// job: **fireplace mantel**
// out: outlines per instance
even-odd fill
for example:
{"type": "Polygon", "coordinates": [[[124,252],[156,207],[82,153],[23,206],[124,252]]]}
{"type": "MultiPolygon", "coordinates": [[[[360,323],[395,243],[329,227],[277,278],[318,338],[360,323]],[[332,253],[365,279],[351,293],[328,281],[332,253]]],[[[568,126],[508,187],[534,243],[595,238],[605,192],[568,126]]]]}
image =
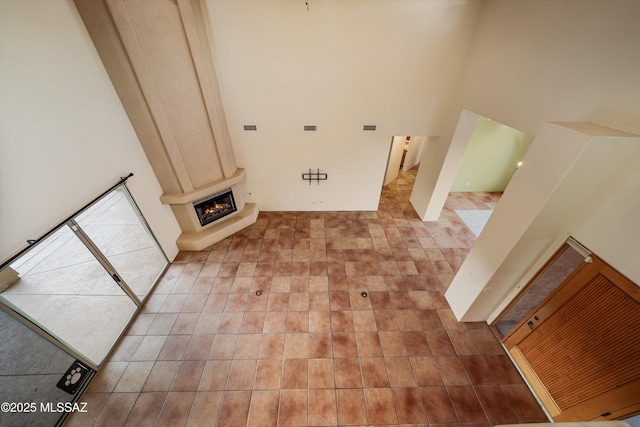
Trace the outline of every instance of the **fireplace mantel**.
{"type": "Polygon", "coordinates": [[[226,188],[234,186],[244,180],[246,174],[244,168],[239,168],[233,176],[227,179],[221,180],[186,193],[163,194],[160,199],[163,204],[176,205],[190,203],[214,193],[218,192],[226,188]]]}

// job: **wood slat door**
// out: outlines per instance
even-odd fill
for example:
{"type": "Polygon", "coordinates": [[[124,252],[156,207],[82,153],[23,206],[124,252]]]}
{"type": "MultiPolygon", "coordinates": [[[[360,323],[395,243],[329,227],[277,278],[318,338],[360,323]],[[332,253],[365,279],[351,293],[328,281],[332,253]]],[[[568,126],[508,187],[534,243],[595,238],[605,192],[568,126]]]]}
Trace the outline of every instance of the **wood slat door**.
{"type": "Polygon", "coordinates": [[[555,421],[579,421],[620,418],[640,411],[640,288],[597,258],[564,283],[537,308],[526,321],[505,340],[506,346],[555,421]]]}

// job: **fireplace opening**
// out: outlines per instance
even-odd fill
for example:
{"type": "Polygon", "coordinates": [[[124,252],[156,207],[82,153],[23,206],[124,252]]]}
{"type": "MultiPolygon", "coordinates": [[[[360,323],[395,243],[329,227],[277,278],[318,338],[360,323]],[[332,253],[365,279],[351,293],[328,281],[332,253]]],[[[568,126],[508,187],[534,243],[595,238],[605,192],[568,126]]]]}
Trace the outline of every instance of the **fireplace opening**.
{"type": "Polygon", "coordinates": [[[196,212],[201,225],[204,226],[236,211],[237,210],[231,188],[218,193],[206,197],[206,198],[198,200],[193,203],[196,212]]]}

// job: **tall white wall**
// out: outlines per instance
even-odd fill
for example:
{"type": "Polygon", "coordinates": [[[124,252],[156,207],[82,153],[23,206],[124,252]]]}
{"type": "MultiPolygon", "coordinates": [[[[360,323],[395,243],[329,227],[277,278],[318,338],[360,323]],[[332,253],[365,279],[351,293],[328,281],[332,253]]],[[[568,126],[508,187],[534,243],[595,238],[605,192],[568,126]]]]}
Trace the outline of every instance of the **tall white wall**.
{"type": "Polygon", "coordinates": [[[534,136],[544,123],[550,121],[588,121],[640,135],[640,56],[637,51],[640,40],[640,2],[633,0],[542,0],[530,1],[488,0],[483,10],[460,90],[463,107],[534,136]]]}
{"type": "MultiPolygon", "coordinates": [[[[628,206],[634,206],[633,211],[637,212],[638,197],[626,183],[621,191],[615,187],[628,176],[620,173],[630,169],[640,157],[640,137],[590,124],[547,124],[537,136],[525,157],[523,165],[516,173],[482,232],[447,290],[445,295],[455,315],[465,321],[486,320],[494,311],[515,289],[527,283],[535,271],[534,264],[539,266],[571,235],[631,279],[640,284],[640,268],[637,263],[629,263],[629,252],[637,254],[640,234],[636,217],[625,213],[616,216],[620,223],[613,224],[602,216],[606,214],[606,209],[599,208],[597,218],[592,217],[592,206],[602,205],[614,209],[626,210],[628,206]],[[614,243],[607,243],[607,233],[612,237],[624,231],[628,234],[614,243]],[[612,249],[607,255],[598,252],[603,246],[612,249]],[[595,239],[583,239],[595,232],[595,239]],[[612,198],[613,188],[618,195],[612,198]],[[614,207],[613,202],[621,203],[614,207]]],[[[635,179],[633,186],[637,187],[640,183],[635,179]]]]}
{"type": "Polygon", "coordinates": [[[621,170],[615,178],[615,185],[610,186],[605,194],[583,212],[569,231],[577,240],[584,243],[591,250],[603,259],[607,261],[633,281],[640,287],[640,266],[637,261],[640,253],[640,197],[637,192],[640,187],[640,169],[637,165],[640,160],[640,152],[635,158],[631,158],[626,168],[621,170]]]}
{"type": "Polygon", "coordinates": [[[206,0],[211,25],[215,63],[238,165],[247,169],[247,187],[250,202],[257,202],[261,210],[376,210],[385,173],[391,138],[395,135],[427,135],[440,133],[441,118],[447,115],[470,44],[481,2],[470,0],[452,2],[448,0],[415,1],[411,0],[334,0],[310,1],[308,11],[304,1],[277,0],[230,1],[206,0]],[[328,174],[328,181],[311,185],[301,180],[301,173],[318,167],[328,174]],[[256,124],[258,131],[242,131],[242,124],[256,124]],[[303,132],[303,125],[318,125],[318,132],[303,132]],[[376,132],[363,132],[364,124],[377,124],[376,132]]]}
{"type": "Polygon", "coordinates": [[[487,0],[482,10],[469,59],[462,77],[453,114],[445,120],[439,146],[427,144],[422,166],[412,195],[419,214],[429,221],[437,219],[455,176],[464,149],[451,142],[454,130],[463,108],[535,136],[543,124],[549,121],[588,121],[640,135],[640,56],[637,52],[640,39],[640,2],[633,0],[537,0],[533,1],[487,0]]]}
{"type": "Polygon", "coordinates": [[[26,240],[36,238],[99,194],[131,171],[135,174],[128,186],[168,257],[173,260],[177,252],[175,241],[180,232],[170,208],[161,204],[159,198],[162,192],[135,134],[73,3],[69,0],[26,1],[18,0],[1,0],[0,5],[0,234],[0,259],[6,259],[26,245],[26,240]]]}
{"type": "MultiPolygon", "coordinates": [[[[434,146],[427,143],[411,200],[426,219],[437,218],[455,177],[468,139],[452,137],[458,118],[464,124],[475,113],[536,136],[545,122],[562,121],[591,122],[640,135],[640,58],[637,47],[640,40],[640,2],[629,0],[568,0],[560,2],[551,0],[529,1],[488,0],[483,8],[469,59],[462,77],[454,114],[447,119],[449,129],[434,146]]],[[[465,267],[466,276],[453,279],[461,285],[450,289],[449,301],[459,314],[466,313],[469,319],[484,319],[533,274],[535,270],[552,252],[554,246],[571,234],[621,272],[637,282],[640,274],[630,257],[638,252],[639,227],[637,217],[639,199],[637,173],[617,177],[593,204],[558,235],[559,226],[550,215],[547,232],[554,230],[555,236],[545,235],[546,242],[553,241],[545,252],[527,253],[517,260],[505,260],[499,269],[506,272],[519,264],[532,267],[528,272],[512,276],[497,287],[476,277],[485,274],[483,265],[465,267]],[[620,221],[607,220],[608,215],[620,221]],[[625,236],[618,240],[614,236],[625,236]]],[[[500,226],[507,230],[518,214],[515,210],[504,214],[508,221],[500,226]]],[[[536,176],[543,180],[547,169],[541,164],[536,176]]],[[[491,250],[481,252],[476,259],[491,257],[491,250]]],[[[593,185],[593,177],[580,185],[593,185]]],[[[550,162],[556,154],[548,153],[550,162]]]]}
{"type": "Polygon", "coordinates": [[[405,144],[405,137],[399,136],[394,136],[392,141],[387,165],[383,186],[386,186],[397,178],[399,171],[405,144]]]}

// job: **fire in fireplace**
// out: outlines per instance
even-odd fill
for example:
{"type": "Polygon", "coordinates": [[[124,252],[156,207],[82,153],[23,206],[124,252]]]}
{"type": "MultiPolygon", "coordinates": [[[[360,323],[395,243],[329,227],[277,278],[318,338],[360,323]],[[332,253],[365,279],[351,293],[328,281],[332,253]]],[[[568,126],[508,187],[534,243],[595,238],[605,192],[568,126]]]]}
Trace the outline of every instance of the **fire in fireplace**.
{"type": "Polygon", "coordinates": [[[237,210],[232,191],[230,188],[218,193],[205,197],[207,198],[198,200],[193,203],[196,212],[201,225],[204,226],[236,211],[237,210]]]}

